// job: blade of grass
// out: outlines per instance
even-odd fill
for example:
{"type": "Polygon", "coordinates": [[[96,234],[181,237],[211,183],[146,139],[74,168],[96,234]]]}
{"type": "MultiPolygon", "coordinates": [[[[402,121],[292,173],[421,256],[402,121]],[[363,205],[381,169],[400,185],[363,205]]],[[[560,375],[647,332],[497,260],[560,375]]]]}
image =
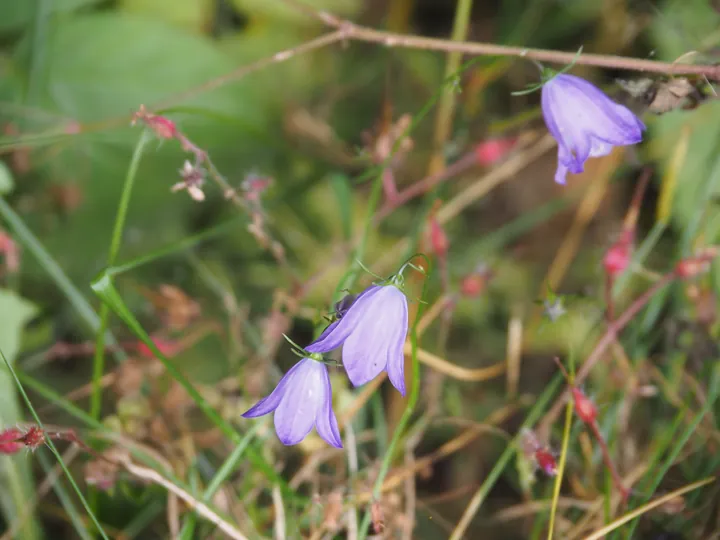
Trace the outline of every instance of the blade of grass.
{"type": "MultiPolygon", "coordinates": [[[[124,183],[112,234],[109,251],[107,267],[113,267],[121,245],[128,208],[139,165],[145,146],[150,139],[148,130],[143,130],[133,153],[124,183]]],[[[90,401],[90,413],[93,418],[99,419],[101,414],[102,394],[102,385],[101,381],[105,367],[105,336],[108,326],[110,312],[107,304],[103,303],[100,308],[100,327],[97,333],[95,345],[95,352],[93,361],[92,386],[90,401]]]]}
{"type": "MultiPolygon", "coordinates": [[[[21,218],[1,196],[0,199],[0,215],[8,224],[22,244],[36,259],[65,296],[90,331],[94,335],[100,330],[100,318],[90,304],[32,232],[27,227],[21,218]]],[[[122,361],[127,357],[112,334],[109,331],[105,337],[106,342],[113,347],[113,353],[117,360],[122,361]]]]}
{"type": "MultiPolygon", "coordinates": [[[[716,359],[710,382],[708,394],[704,405],[699,412],[695,415],[690,423],[682,433],[677,437],[667,438],[667,446],[675,442],[664,462],[660,464],[659,459],[664,452],[665,448],[659,448],[655,454],[655,459],[648,464],[648,470],[653,471],[657,471],[650,481],[643,487],[642,492],[650,494],[645,497],[646,501],[656,490],[671,467],[672,467],[683,448],[693,434],[705,415],[713,408],[720,395],[720,365],[716,359]]],[[[628,537],[631,539],[638,522],[634,522],[627,531],[628,537]]]]}
{"type": "MultiPolygon", "coordinates": [[[[93,540],[93,536],[89,532],[73,501],[58,478],[52,485],[54,491],[67,514],[70,521],[75,529],[78,536],[81,540],[93,540]]],[[[52,467],[47,457],[42,453],[38,453],[37,458],[46,475],[52,474],[52,467]]]]}
{"type": "MultiPolygon", "coordinates": [[[[163,364],[166,370],[184,389],[201,410],[216,427],[236,445],[242,444],[243,438],[236,431],[202,396],[189,380],[157,347],[128,308],[115,288],[111,278],[106,269],[90,284],[93,290],[128,327],[150,350],[163,364]]],[[[249,458],[259,471],[263,473],[270,482],[280,484],[285,497],[292,499],[300,498],[262,457],[254,448],[249,447],[247,451],[249,458]]]]}
{"type": "MultiPolygon", "coordinates": [[[[55,456],[86,511],[89,517],[95,526],[98,532],[104,540],[109,540],[101,525],[94,514],[73,477],[67,468],[61,456],[52,440],[46,437],[45,442],[55,456]]],[[[19,392],[38,426],[45,432],[43,424],[33,406],[12,366],[0,349],[0,355],[17,386],[19,392]]]]}
{"type": "Polygon", "coordinates": [[[584,538],[584,540],[599,540],[626,523],[669,501],[686,493],[697,489],[715,481],[715,477],[711,477],[693,483],[671,492],[624,515],[584,538]]]}
{"type": "MultiPolygon", "coordinates": [[[[266,422],[257,422],[244,436],[241,444],[237,445],[233,451],[226,459],[218,470],[205,490],[201,499],[205,503],[210,503],[213,497],[227,479],[235,470],[254,436],[259,431],[266,426],[266,422]]],[[[179,536],[179,540],[192,540],[197,520],[196,514],[192,514],[188,518],[179,536]]]]}
{"type": "Polygon", "coordinates": [[[546,387],[528,414],[527,418],[518,431],[517,435],[501,455],[483,483],[474,494],[450,537],[450,540],[459,540],[464,537],[466,530],[475,514],[478,510],[508,464],[517,451],[520,441],[520,434],[523,428],[530,428],[538,421],[563,380],[559,373],[546,387]]]}

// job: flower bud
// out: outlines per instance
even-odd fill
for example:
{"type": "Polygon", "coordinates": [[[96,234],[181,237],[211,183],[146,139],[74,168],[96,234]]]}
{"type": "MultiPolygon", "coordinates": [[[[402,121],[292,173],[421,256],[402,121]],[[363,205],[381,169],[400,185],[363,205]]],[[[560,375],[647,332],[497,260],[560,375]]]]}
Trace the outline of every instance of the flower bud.
{"type": "Polygon", "coordinates": [[[616,243],[611,246],[605,254],[603,261],[603,265],[606,273],[610,278],[615,278],[624,272],[629,265],[632,254],[632,246],[633,232],[626,229],[616,243]]]}
{"type": "Polygon", "coordinates": [[[10,428],[0,433],[0,454],[11,455],[19,451],[24,445],[21,441],[23,435],[17,428],[10,428]]]}
{"type": "Polygon", "coordinates": [[[579,389],[574,386],[571,390],[574,402],[576,415],[586,424],[592,424],[596,421],[597,415],[597,409],[593,402],[579,389]]]}
{"type": "Polygon", "coordinates": [[[499,138],[497,139],[492,139],[479,143],[474,149],[477,162],[482,166],[489,166],[501,160],[515,145],[518,139],[512,138],[499,138]]]}

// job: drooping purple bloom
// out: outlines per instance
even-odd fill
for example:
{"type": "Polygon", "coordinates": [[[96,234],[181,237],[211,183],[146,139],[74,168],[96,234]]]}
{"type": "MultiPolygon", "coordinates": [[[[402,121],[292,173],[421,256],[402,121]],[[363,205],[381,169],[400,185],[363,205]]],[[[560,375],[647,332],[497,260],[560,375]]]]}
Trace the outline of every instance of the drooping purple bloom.
{"type": "Polygon", "coordinates": [[[303,441],[314,425],[320,437],[334,447],[343,448],[336,417],[332,408],[332,393],[328,371],[326,365],[309,358],[304,358],[285,374],[273,392],[242,415],[245,419],[262,416],[274,411],[274,422],[277,436],[284,445],[293,445],[303,441]]]}
{"type": "Polygon", "coordinates": [[[584,171],[584,163],[588,158],[608,155],[614,146],[622,146],[636,144],[642,140],[642,132],[646,126],[627,108],[614,102],[598,88],[581,78],[565,74],[558,74],[544,84],[541,93],[542,113],[548,129],[558,143],[558,165],[554,180],[560,184],[565,184],[567,171],[576,174],[584,171]]]}
{"type": "Polygon", "coordinates": [[[405,396],[404,363],[403,349],[408,329],[408,308],[406,295],[393,285],[381,286],[373,285],[361,293],[343,315],[341,319],[331,324],[306,350],[315,353],[326,353],[342,345],[343,349],[342,355],[343,363],[349,378],[354,386],[359,386],[369,382],[386,369],[392,385],[405,396]]]}

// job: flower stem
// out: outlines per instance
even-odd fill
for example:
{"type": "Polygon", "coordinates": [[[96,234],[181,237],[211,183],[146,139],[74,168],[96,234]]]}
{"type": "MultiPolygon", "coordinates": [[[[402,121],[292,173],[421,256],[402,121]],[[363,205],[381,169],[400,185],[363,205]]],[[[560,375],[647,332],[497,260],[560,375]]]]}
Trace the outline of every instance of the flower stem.
{"type": "Polygon", "coordinates": [[[526,59],[555,64],[576,64],[644,72],[661,73],[671,75],[695,75],[704,76],[712,80],[720,80],[720,65],[695,65],[599,54],[584,53],[578,56],[576,52],[568,52],[503,45],[480,42],[461,42],[381,31],[361,26],[338,18],[324,12],[318,12],[317,16],[326,24],[344,31],[344,38],[351,40],[379,43],[387,47],[397,47],[460,53],[477,56],[521,57],[526,59]]]}

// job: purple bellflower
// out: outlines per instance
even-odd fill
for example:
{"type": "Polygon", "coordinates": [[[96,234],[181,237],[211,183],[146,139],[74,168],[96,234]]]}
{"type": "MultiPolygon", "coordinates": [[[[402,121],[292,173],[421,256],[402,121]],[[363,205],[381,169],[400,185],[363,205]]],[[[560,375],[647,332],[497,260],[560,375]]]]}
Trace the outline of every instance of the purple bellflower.
{"type": "Polygon", "coordinates": [[[542,86],[541,97],[542,113],[548,129],[558,144],[558,165],[555,176],[555,181],[560,184],[566,184],[566,174],[570,172],[576,174],[584,171],[584,163],[588,158],[608,155],[614,146],[622,146],[635,144],[641,141],[645,125],[627,108],[614,102],[598,88],[581,78],[563,73],[554,76],[542,86]]]}
{"type": "Polygon", "coordinates": [[[275,430],[281,442],[286,445],[293,445],[303,441],[314,425],[321,438],[334,447],[343,448],[336,417],[332,408],[332,392],[327,367],[322,363],[309,358],[304,358],[285,374],[275,389],[271,393],[242,415],[245,419],[262,416],[274,411],[275,430]]]}
{"type": "Polygon", "coordinates": [[[407,299],[404,293],[394,285],[377,286],[373,285],[362,292],[342,314],[341,318],[329,326],[306,350],[315,353],[326,353],[343,345],[342,357],[344,366],[351,382],[356,387],[365,384],[386,370],[391,383],[401,394],[405,396],[404,363],[403,349],[408,330],[408,310],[407,299]]]}

